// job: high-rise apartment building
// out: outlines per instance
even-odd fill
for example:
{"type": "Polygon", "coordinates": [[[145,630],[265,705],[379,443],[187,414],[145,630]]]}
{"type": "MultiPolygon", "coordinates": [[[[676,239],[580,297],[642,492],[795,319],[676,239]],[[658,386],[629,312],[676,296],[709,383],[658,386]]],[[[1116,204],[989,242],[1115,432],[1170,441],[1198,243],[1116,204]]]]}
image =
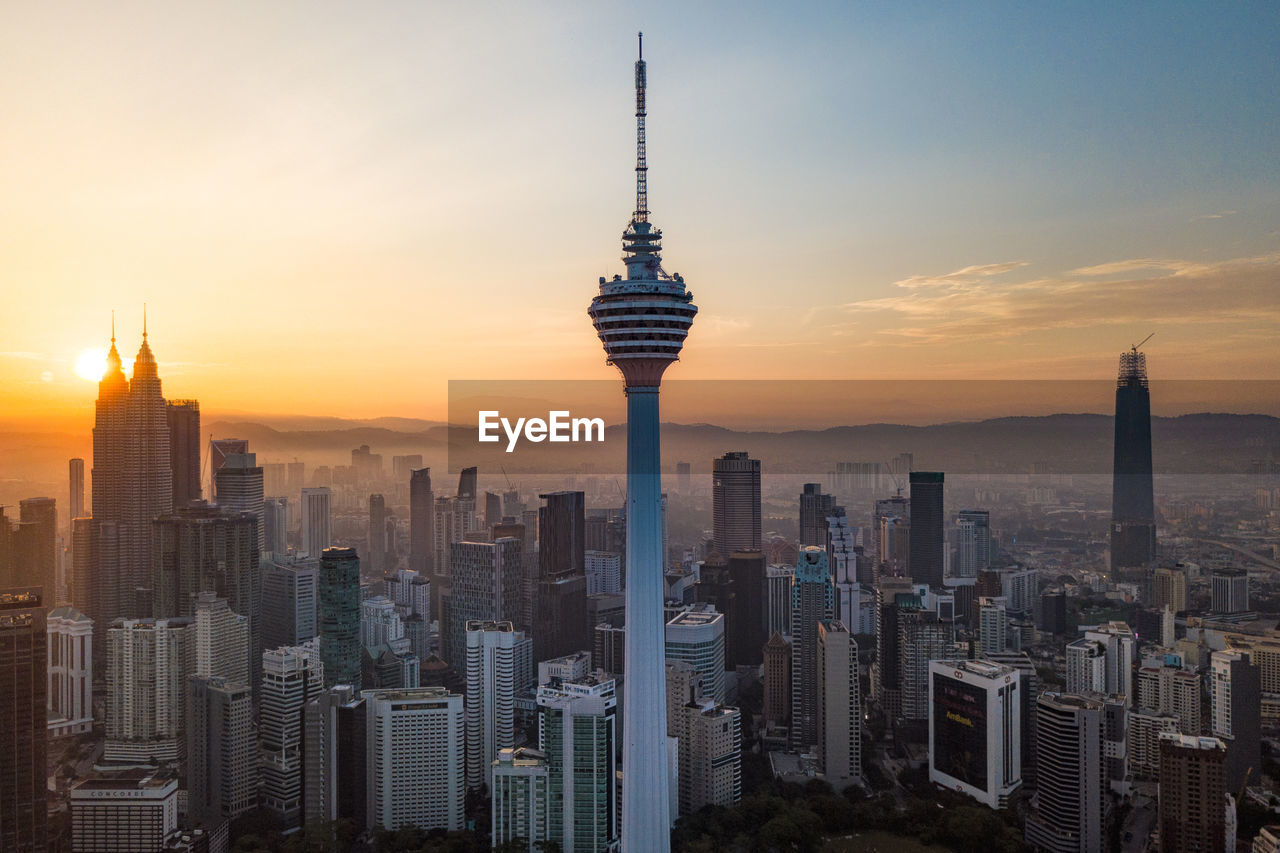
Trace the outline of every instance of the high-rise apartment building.
{"type": "Polygon", "coordinates": [[[1066,648],[1067,678],[1067,691],[1073,693],[1096,693],[1120,696],[1130,700],[1134,695],[1133,672],[1136,644],[1136,638],[1131,628],[1124,622],[1111,621],[1086,631],[1084,637],[1069,644],[1066,648]]]}
{"type": "Polygon", "coordinates": [[[943,511],[944,473],[914,471],[909,474],[910,494],[909,574],[913,581],[935,587],[943,586],[945,542],[943,528],[944,515],[943,511]]]}
{"type": "MultiPolygon", "coordinates": [[[[617,728],[615,682],[598,674],[570,682],[554,682],[539,686],[536,699],[539,711],[538,743],[540,752],[547,757],[549,779],[548,836],[566,850],[608,850],[616,847],[619,835],[619,813],[616,752],[617,728]]],[[[663,741],[662,766],[667,768],[665,719],[666,695],[664,690],[659,697],[663,702],[663,741]]]]}
{"type": "Polygon", "coordinates": [[[363,691],[366,714],[367,772],[367,813],[369,825],[394,831],[408,825],[424,830],[438,829],[457,830],[465,825],[466,768],[465,751],[457,747],[465,741],[464,697],[439,686],[410,689],[363,691]]]}
{"type": "Polygon", "coordinates": [[[1153,491],[1150,397],[1145,354],[1134,348],[1120,356],[1115,405],[1112,515],[1110,533],[1111,566],[1113,570],[1151,565],[1156,553],[1156,532],[1153,491]]]}
{"type": "Polygon", "coordinates": [[[765,586],[765,626],[768,636],[772,637],[775,632],[787,636],[791,635],[792,599],[792,585],[795,574],[795,566],[768,565],[766,569],[765,586]]]}
{"type": "Polygon", "coordinates": [[[931,697],[930,682],[931,662],[950,655],[954,640],[954,629],[952,623],[939,620],[936,613],[916,607],[899,608],[897,619],[897,650],[901,717],[908,721],[923,721],[929,718],[931,697]]]}
{"type": "MultiPolygon", "coordinates": [[[[713,548],[724,556],[736,551],[761,551],[762,526],[761,511],[761,460],[750,458],[748,452],[730,452],[712,461],[713,548]]],[[[821,545],[825,548],[825,536],[821,545]]]]}
{"type": "Polygon", "coordinates": [[[952,572],[952,577],[967,578],[976,578],[981,572],[991,568],[991,554],[990,519],[988,510],[967,509],[960,511],[956,520],[956,554],[952,572]]]}
{"type": "Polygon", "coordinates": [[[196,650],[194,675],[206,677],[220,677],[246,686],[250,684],[250,634],[247,618],[231,610],[226,600],[206,591],[198,596],[195,603],[195,628],[196,650]]]}
{"type": "Polygon", "coordinates": [[[300,501],[301,527],[300,554],[318,558],[331,544],[331,492],[329,487],[302,488],[300,501]]]}
{"type": "Polygon", "coordinates": [[[0,849],[17,853],[44,853],[48,850],[46,787],[47,775],[47,637],[46,614],[41,590],[35,587],[0,589],[0,849]]]}
{"type": "Polygon", "coordinates": [[[801,751],[818,744],[818,681],[820,677],[818,653],[818,623],[834,618],[834,594],[825,549],[811,546],[801,550],[796,566],[792,587],[792,653],[791,672],[792,678],[791,747],[801,751]]]}
{"type": "Polygon", "coordinates": [[[1069,694],[1046,693],[1037,702],[1037,794],[1032,812],[1026,820],[1026,842],[1036,849],[1050,853],[1102,853],[1106,844],[1104,831],[1107,806],[1107,791],[1102,752],[1103,707],[1099,699],[1069,694]]]}
{"type": "Polygon", "coordinates": [[[1202,729],[1201,694],[1201,678],[1194,672],[1170,665],[1140,667],[1137,674],[1136,697],[1135,707],[1144,711],[1170,713],[1178,718],[1180,731],[1187,734],[1199,735],[1202,729]]]}
{"type": "Polygon", "coordinates": [[[193,505],[157,518],[152,525],[154,565],[152,569],[153,609],[158,618],[194,616],[196,601],[201,593],[211,592],[226,600],[231,610],[248,620],[250,682],[257,670],[261,648],[261,573],[256,520],[251,513],[231,511],[208,505],[193,505]]]}
{"type": "Polygon", "coordinates": [[[929,665],[929,777],[932,782],[959,791],[994,809],[1004,807],[1021,782],[1021,723],[1019,680],[1012,668],[983,661],[959,660],[934,660],[929,665]]]}
{"type": "Polygon", "coordinates": [[[858,667],[858,648],[845,625],[836,619],[818,623],[818,693],[816,705],[820,765],[824,779],[838,791],[861,782],[861,745],[862,715],[858,667]]]}
{"type": "Polygon", "coordinates": [[[343,818],[351,819],[357,830],[367,826],[367,717],[364,700],[352,685],[336,685],[309,700],[304,710],[303,736],[304,746],[304,823],[327,822],[343,818]]]}
{"type": "Polygon", "coordinates": [[[524,686],[517,683],[520,666],[518,646],[525,641],[524,634],[515,630],[511,622],[471,621],[466,624],[466,733],[467,785],[476,789],[485,783],[500,750],[515,746],[515,699],[517,690],[524,686]]]}
{"type": "Polygon", "coordinates": [[[1173,713],[1134,708],[1130,713],[1127,742],[1128,748],[1128,768],[1136,778],[1154,780],[1158,778],[1160,754],[1160,735],[1167,732],[1176,734],[1181,732],[1181,724],[1179,718],[1173,713]]]}
{"type": "Polygon", "coordinates": [[[166,409],[169,437],[169,452],[173,489],[173,508],[180,508],[202,499],[201,472],[201,461],[203,442],[200,427],[200,413],[198,401],[193,399],[168,400],[166,409]]]}
{"type": "Polygon", "coordinates": [[[223,821],[235,819],[255,808],[258,801],[258,744],[253,722],[252,692],[247,684],[218,677],[197,676],[188,679],[186,701],[189,717],[187,723],[187,811],[193,820],[210,829],[217,828],[223,821]]]}
{"type": "Polygon", "coordinates": [[[92,695],[93,671],[93,623],[89,618],[72,607],[62,606],[49,611],[47,619],[48,678],[47,682],[48,712],[48,734],[53,737],[90,733],[94,721],[92,695]]]}
{"type": "Polygon", "coordinates": [[[361,684],[361,650],[360,635],[361,623],[359,558],[353,548],[326,548],[321,552],[319,578],[318,611],[318,634],[326,686],[345,684],[358,688],[361,684]]]}
{"type": "Polygon", "coordinates": [[[666,665],[667,721],[668,736],[677,739],[678,812],[682,815],[691,814],[708,805],[730,806],[741,798],[741,716],[739,710],[718,703],[704,692],[702,676],[692,665],[680,660],[668,660],[666,665]]]}
{"type": "Polygon", "coordinates": [[[274,649],[263,652],[262,681],[260,690],[259,735],[259,770],[261,777],[261,803],[286,828],[300,826],[302,813],[303,764],[304,756],[302,736],[303,710],[308,701],[322,692],[324,679],[320,649],[315,641],[301,646],[274,649]]]}
{"type": "Polygon", "coordinates": [[[1159,792],[1157,825],[1162,853],[1188,853],[1193,850],[1205,853],[1227,853],[1234,850],[1234,810],[1226,783],[1226,747],[1217,738],[1167,733],[1160,736],[1159,792]]]}
{"type": "Polygon", "coordinates": [[[165,763],[179,761],[184,747],[186,678],[195,672],[195,624],[189,616],[169,619],[118,620],[107,630],[107,692],[105,762],[117,764],[165,763]]]}
{"type": "Polygon", "coordinates": [[[521,840],[531,853],[535,853],[544,842],[551,841],[549,824],[550,790],[549,762],[544,754],[531,748],[503,748],[491,767],[491,819],[490,840],[495,847],[521,840]]]}
{"type": "Polygon", "coordinates": [[[805,483],[799,499],[799,519],[800,547],[808,546],[827,547],[827,520],[835,505],[835,495],[823,494],[821,483],[805,483]]]}
{"type": "Polygon", "coordinates": [[[1008,649],[1008,616],[1006,606],[1006,600],[1002,597],[981,597],[979,601],[979,645],[982,655],[998,654],[1008,649]]]}

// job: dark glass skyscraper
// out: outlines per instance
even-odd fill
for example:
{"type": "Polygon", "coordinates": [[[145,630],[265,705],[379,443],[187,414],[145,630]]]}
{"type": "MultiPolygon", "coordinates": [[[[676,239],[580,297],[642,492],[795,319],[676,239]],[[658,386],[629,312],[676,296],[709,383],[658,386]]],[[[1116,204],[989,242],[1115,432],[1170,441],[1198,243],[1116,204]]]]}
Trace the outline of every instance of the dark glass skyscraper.
{"type": "Polygon", "coordinates": [[[200,431],[200,414],[198,401],[191,399],[167,401],[167,415],[169,434],[170,465],[172,470],[173,492],[173,507],[181,508],[202,498],[201,475],[201,457],[202,443],[200,431]]]}
{"type": "Polygon", "coordinates": [[[45,853],[47,848],[46,763],[46,725],[47,657],[46,612],[39,588],[0,589],[0,848],[8,853],[45,853]]]}
{"type": "Polygon", "coordinates": [[[726,557],[734,552],[761,550],[762,527],[761,518],[761,466],[759,460],[750,458],[747,452],[729,452],[713,461],[713,537],[715,549],[726,557]]]}
{"type": "Polygon", "coordinates": [[[909,573],[912,580],[918,583],[926,583],[933,587],[943,586],[944,562],[943,502],[944,482],[944,472],[913,471],[909,473],[910,495],[909,573]]]}
{"type": "Polygon", "coordinates": [[[324,678],[326,686],[344,684],[359,687],[361,682],[360,613],[360,564],[355,548],[330,547],[322,550],[319,586],[319,631],[324,678]]]}
{"type": "Polygon", "coordinates": [[[1120,356],[1115,408],[1112,518],[1110,532],[1111,569],[1147,566],[1154,560],[1156,541],[1153,494],[1150,398],[1145,355],[1135,347],[1120,356]]]}
{"type": "Polygon", "coordinates": [[[434,506],[435,502],[429,468],[420,468],[412,471],[410,479],[410,547],[409,568],[416,571],[424,577],[430,577],[433,573],[434,539],[434,506]]]}

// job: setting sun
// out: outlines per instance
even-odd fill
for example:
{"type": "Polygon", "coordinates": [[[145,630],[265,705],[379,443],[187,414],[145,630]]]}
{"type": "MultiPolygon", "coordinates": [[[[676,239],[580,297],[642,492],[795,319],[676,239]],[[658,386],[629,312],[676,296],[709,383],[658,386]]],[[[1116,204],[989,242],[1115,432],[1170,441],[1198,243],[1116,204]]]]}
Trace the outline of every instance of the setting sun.
{"type": "Polygon", "coordinates": [[[95,349],[84,350],[76,359],[74,369],[75,374],[83,379],[96,382],[100,380],[105,370],[106,364],[106,353],[103,349],[95,349]]]}

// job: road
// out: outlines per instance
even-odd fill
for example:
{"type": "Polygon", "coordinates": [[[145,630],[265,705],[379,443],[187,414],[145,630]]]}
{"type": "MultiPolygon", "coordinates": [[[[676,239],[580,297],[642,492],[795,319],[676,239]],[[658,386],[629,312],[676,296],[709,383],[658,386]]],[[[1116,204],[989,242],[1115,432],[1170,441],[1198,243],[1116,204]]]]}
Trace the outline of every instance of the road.
{"type": "Polygon", "coordinates": [[[1149,836],[1155,824],[1157,815],[1155,802],[1147,797],[1138,794],[1137,803],[1127,816],[1121,830],[1122,850],[1126,853],[1142,853],[1145,847],[1149,836]],[[1128,841],[1123,840],[1127,833],[1131,833],[1128,841]]]}
{"type": "Polygon", "coordinates": [[[1270,560],[1236,545],[1220,541],[1203,539],[1196,539],[1194,541],[1223,548],[1251,560],[1256,563],[1270,569],[1280,571],[1280,563],[1270,560]]]}

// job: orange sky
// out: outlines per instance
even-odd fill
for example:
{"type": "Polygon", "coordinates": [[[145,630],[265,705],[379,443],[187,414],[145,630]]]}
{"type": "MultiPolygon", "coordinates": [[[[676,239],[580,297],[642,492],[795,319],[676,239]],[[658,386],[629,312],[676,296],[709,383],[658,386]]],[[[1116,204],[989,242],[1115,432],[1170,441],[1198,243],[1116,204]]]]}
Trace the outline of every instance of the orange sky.
{"type": "MultiPolygon", "coordinates": [[[[559,13],[455,10],[443,17],[416,4],[244,6],[238,13],[141,2],[120,10],[88,5],[74,13],[37,3],[9,10],[0,34],[6,126],[0,134],[0,263],[5,319],[0,348],[0,418],[87,422],[96,389],[72,371],[83,349],[106,346],[113,307],[125,360],[137,351],[144,302],[167,396],[199,398],[206,411],[443,418],[450,378],[611,378],[585,312],[599,276],[621,271],[619,238],[631,207],[631,66],[634,23],[625,9],[584,4],[559,13]]],[[[1210,43],[1197,26],[1110,19],[1097,25],[1193,40],[1176,60],[1152,48],[1146,79],[1171,81],[1098,99],[1094,80],[1136,60],[1124,38],[1096,41],[1096,70],[1061,73],[1052,21],[939,21],[944,39],[914,20],[832,7],[774,20],[777,10],[736,17],[701,8],[649,32],[651,198],[655,221],[666,231],[665,268],[683,273],[701,310],[673,379],[1110,378],[1121,350],[1146,336],[1153,378],[1280,378],[1280,186],[1274,146],[1276,103],[1252,71],[1249,22],[1223,21],[1229,44],[1210,43]],[[1025,27],[1036,57],[973,49],[993,42],[997,26],[1025,27]],[[1192,56],[1197,86],[1176,86],[1192,56]]]]}

